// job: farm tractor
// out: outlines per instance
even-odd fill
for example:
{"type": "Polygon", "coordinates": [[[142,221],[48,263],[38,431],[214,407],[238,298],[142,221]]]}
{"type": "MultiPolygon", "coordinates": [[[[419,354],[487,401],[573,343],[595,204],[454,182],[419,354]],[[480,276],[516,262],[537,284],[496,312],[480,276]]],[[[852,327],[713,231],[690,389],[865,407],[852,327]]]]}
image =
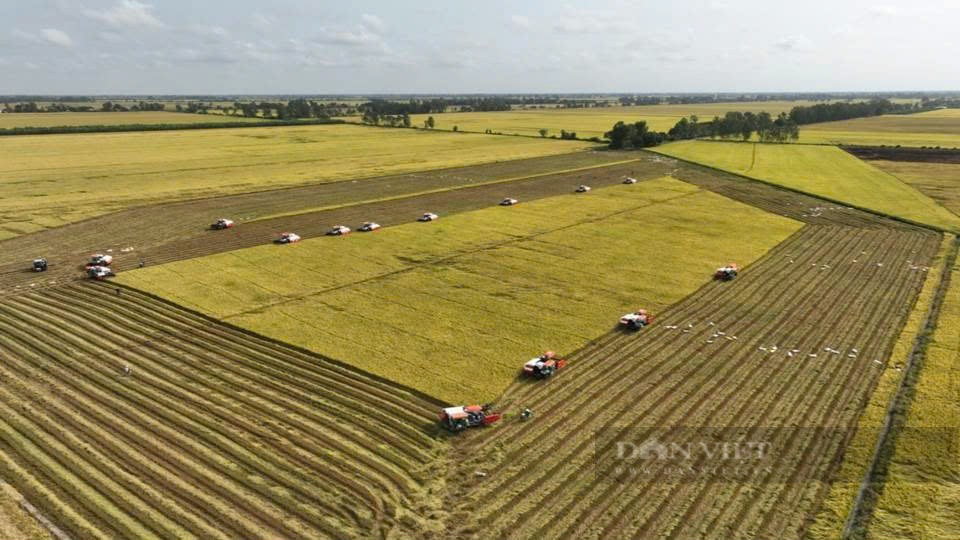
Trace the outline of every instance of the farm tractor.
{"type": "Polygon", "coordinates": [[[734,279],[737,275],[739,269],[737,263],[731,263],[726,266],[717,269],[714,275],[714,280],[725,281],[730,281],[734,279]]]}
{"type": "Polygon", "coordinates": [[[459,432],[471,427],[478,427],[490,425],[500,420],[502,416],[500,413],[492,412],[490,405],[468,405],[466,406],[446,407],[441,410],[439,419],[442,426],[452,432],[459,432]]]}
{"type": "Polygon", "coordinates": [[[644,309],[639,309],[638,311],[626,314],[619,319],[619,323],[621,327],[631,330],[638,330],[652,323],[654,319],[654,316],[650,314],[644,309]]]}
{"type": "Polygon", "coordinates": [[[437,220],[439,217],[436,213],[426,212],[420,217],[418,219],[419,222],[428,222],[437,220]]]}
{"type": "Polygon", "coordinates": [[[581,184],[576,188],[575,192],[578,193],[585,193],[591,191],[591,187],[586,185],[581,184]]]}
{"type": "Polygon", "coordinates": [[[523,371],[524,375],[542,379],[548,378],[567,365],[567,361],[561,358],[557,358],[553,351],[548,351],[524,364],[523,371]]]}
{"type": "Polygon", "coordinates": [[[46,271],[48,267],[48,261],[44,258],[38,258],[33,260],[32,267],[33,271],[38,272],[42,272],[46,271]]]}

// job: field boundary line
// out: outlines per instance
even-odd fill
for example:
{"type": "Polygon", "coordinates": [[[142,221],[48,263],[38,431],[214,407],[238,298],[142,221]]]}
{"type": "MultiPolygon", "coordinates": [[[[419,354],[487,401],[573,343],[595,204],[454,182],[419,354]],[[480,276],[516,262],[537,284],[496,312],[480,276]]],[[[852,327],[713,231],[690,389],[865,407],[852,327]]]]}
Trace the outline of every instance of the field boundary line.
{"type": "Polygon", "coordinates": [[[35,506],[26,499],[12,484],[0,479],[0,490],[5,492],[18,502],[21,507],[29,514],[46,530],[54,537],[58,540],[74,540],[68,534],[49,519],[35,506]]]}
{"type": "Polygon", "coordinates": [[[288,217],[297,216],[373,203],[387,202],[412,198],[439,193],[444,193],[505,183],[514,182],[559,174],[564,174],[615,166],[642,161],[641,158],[630,159],[570,169],[565,169],[523,176],[513,177],[463,185],[453,186],[446,188],[439,188],[381,198],[372,199],[336,205],[317,207],[300,211],[295,211],[270,215],[246,221],[248,223],[288,217]]]}
{"type": "Polygon", "coordinates": [[[227,321],[214,318],[199,311],[171,301],[150,292],[117,282],[107,283],[85,283],[77,286],[92,286],[120,288],[142,295],[171,307],[174,311],[179,310],[200,318],[211,326],[221,326],[273,345],[298,352],[316,360],[334,365],[338,367],[384,384],[390,387],[416,396],[438,406],[447,406],[445,402],[422,391],[406,386],[353,365],[318,353],[314,351],[235,325],[227,321]]]}
{"type": "Polygon", "coordinates": [[[955,237],[944,259],[939,283],[923,324],[907,359],[902,377],[896,391],[891,397],[887,409],[883,426],[878,437],[874,452],[860,485],[849,513],[841,535],[842,540],[858,540],[866,538],[866,528],[872,518],[876,503],[883,489],[886,473],[894,453],[898,434],[909,410],[918,377],[923,367],[927,348],[937,325],[942,304],[951,283],[952,270],[956,262],[960,245],[960,237],[955,237]]]}
{"type": "Polygon", "coordinates": [[[821,195],[796,188],[782,185],[771,181],[728,170],[664,153],[654,149],[643,149],[639,151],[653,153],[663,157],[671,158],[683,163],[746,180],[763,184],[778,189],[798,194],[863,212],[869,214],[916,227],[940,233],[956,234],[960,232],[914,221],[908,218],[896,216],[848,202],[821,195]]]}

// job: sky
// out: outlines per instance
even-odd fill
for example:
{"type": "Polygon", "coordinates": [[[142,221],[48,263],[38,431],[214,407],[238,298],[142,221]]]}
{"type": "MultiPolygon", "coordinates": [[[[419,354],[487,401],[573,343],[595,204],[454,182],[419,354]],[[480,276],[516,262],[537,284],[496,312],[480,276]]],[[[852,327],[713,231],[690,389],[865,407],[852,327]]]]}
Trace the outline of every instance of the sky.
{"type": "Polygon", "coordinates": [[[721,92],[960,90],[960,0],[808,0],[802,1],[750,0],[513,0],[458,1],[382,0],[327,1],[291,0],[0,0],[0,94],[255,94],[721,92]]]}

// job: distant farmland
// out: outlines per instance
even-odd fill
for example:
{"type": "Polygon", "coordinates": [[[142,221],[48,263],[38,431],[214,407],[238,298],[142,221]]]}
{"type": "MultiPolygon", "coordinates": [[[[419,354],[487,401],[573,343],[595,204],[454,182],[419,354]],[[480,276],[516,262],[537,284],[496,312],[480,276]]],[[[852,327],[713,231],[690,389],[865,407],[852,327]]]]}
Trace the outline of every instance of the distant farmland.
{"type": "Polygon", "coordinates": [[[801,127],[801,142],[859,145],[918,146],[942,147],[949,148],[960,147],[960,109],[944,109],[909,115],[889,115],[807,125],[801,127]]]}
{"type": "Polygon", "coordinates": [[[588,143],[547,141],[392,129],[380,129],[341,125],[160,132],[0,137],[0,223],[0,239],[59,225],[137,205],[252,191],[316,182],[322,182],[565,153],[589,147],[588,143]]]}
{"type": "Polygon", "coordinates": [[[683,117],[692,114],[698,115],[704,120],[712,119],[715,115],[721,116],[728,111],[767,111],[774,115],[780,112],[788,112],[793,106],[813,104],[805,101],[769,101],[765,102],[742,102],[678,105],[665,105],[564,109],[555,108],[539,109],[519,109],[510,111],[490,112],[448,113],[428,115],[412,115],[411,120],[420,127],[429,116],[434,116],[437,129],[451,130],[455,125],[461,131],[484,132],[489,129],[496,133],[539,136],[539,129],[548,129],[547,136],[555,135],[559,138],[561,130],[576,132],[579,138],[601,137],[618,121],[632,122],[644,120],[656,131],[668,131],[683,117]]]}
{"type": "Polygon", "coordinates": [[[49,127],[72,126],[108,125],[159,124],[192,124],[216,122],[235,122],[246,123],[257,122],[262,119],[219,115],[208,115],[155,111],[136,112],[38,113],[14,113],[0,114],[0,129],[6,129],[22,127],[49,127]]]}

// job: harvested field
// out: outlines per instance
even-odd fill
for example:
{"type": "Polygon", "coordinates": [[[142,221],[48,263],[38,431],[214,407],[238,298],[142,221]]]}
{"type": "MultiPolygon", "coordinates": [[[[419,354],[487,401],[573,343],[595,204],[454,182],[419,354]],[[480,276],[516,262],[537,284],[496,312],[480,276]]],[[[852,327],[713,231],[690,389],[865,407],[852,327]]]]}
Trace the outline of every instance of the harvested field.
{"type": "Polygon", "coordinates": [[[656,152],[747,176],[875,211],[950,230],[960,230],[960,218],[939,205],[931,198],[894,177],[849,154],[838,148],[828,146],[761,144],[707,141],[693,141],[667,144],[656,148],[656,152]]]}
{"type": "Polygon", "coordinates": [[[237,539],[409,537],[431,531],[440,512],[434,492],[434,468],[441,463],[444,444],[430,437],[436,404],[404,389],[357,372],[336,363],[236,331],[131,290],[117,295],[110,286],[81,284],[0,300],[0,358],[0,474],[77,540],[93,538],[212,538],[237,539]]]}
{"type": "Polygon", "coordinates": [[[802,538],[807,519],[814,513],[828,484],[822,480],[835,470],[863,406],[887,362],[887,356],[926,274],[920,266],[936,252],[939,236],[918,230],[876,230],[830,226],[808,226],[728,284],[711,284],[661,315],[659,321],[639,334],[610,333],[571,357],[571,366],[546,384],[516,384],[498,404],[509,412],[528,405],[537,415],[530,422],[509,421],[488,433],[469,434],[455,442],[455,451],[466,458],[457,471],[486,471],[486,476],[456,475],[450,476],[451,536],[462,538],[701,538],[705,537],[739,539],[802,538]],[[818,427],[822,430],[785,429],[777,442],[776,482],[640,479],[615,482],[595,478],[594,448],[598,434],[650,426],[663,432],[666,441],[681,426],[732,426],[754,433],[761,427],[818,427]]]}
{"type": "MultiPolygon", "coordinates": [[[[659,156],[612,154],[564,156],[267,192],[125,212],[4,242],[0,316],[0,474],[76,538],[481,538],[663,538],[800,539],[830,486],[825,481],[803,482],[804,474],[826,479],[835,469],[879,374],[896,362],[889,354],[939,241],[937,234],[821,200],[659,156]],[[128,270],[145,254],[152,265],[256,245],[287,227],[319,233],[334,223],[375,219],[386,225],[402,224],[424,210],[442,208],[440,225],[454,221],[447,215],[492,205],[508,189],[525,203],[563,193],[582,181],[611,190],[625,172],[646,180],[667,174],[705,189],[808,225],[728,284],[710,284],[664,311],[655,325],[635,335],[605,333],[571,356],[571,366],[546,384],[513,384],[499,404],[509,415],[499,426],[464,434],[450,444],[435,434],[436,401],[323,358],[249,335],[127,288],[72,283],[78,269],[60,263],[41,281],[22,267],[41,247],[81,257],[96,249],[134,245],[138,251],[118,254],[118,268],[128,270]],[[807,431],[782,439],[786,453],[778,458],[789,483],[655,482],[613,483],[593,478],[594,431],[631,426],[713,425],[742,427],[807,425],[838,428],[815,440],[807,431]],[[196,230],[208,224],[215,213],[249,220],[222,234],[196,230]],[[514,414],[519,405],[535,409],[535,419],[522,425],[514,414]],[[134,367],[130,378],[121,375],[125,363],[134,367]],[[800,354],[821,349],[816,360],[800,354]],[[758,350],[777,343],[777,353],[758,350]]],[[[549,245],[582,238],[559,235],[549,245]]],[[[587,277],[590,286],[619,287],[587,277]]],[[[641,265],[660,265],[658,252],[641,265]]]]}
{"type": "Polygon", "coordinates": [[[769,214],[667,177],[628,186],[605,187],[584,195],[569,194],[523,203],[512,209],[496,207],[445,217],[432,224],[410,223],[369,234],[307,240],[295,246],[264,246],[124,273],[117,280],[248,329],[333,357],[450,402],[494,400],[516,376],[519,363],[544,350],[572,351],[612,327],[619,315],[640,305],[657,311],[693,292],[729,259],[747,265],[798,229],[801,223],[769,214]],[[486,361],[480,362],[462,350],[481,351],[486,361]],[[644,279],[624,280],[639,270],[644,279]]]}
{"type": "Polygon", "coordinates": [[[0,201],[0,239],[41,230],[136,206],[257,191],[274,188],[376,176],[572,152],[592,146],[583,142],[519,139],[405,129],[378,129],[348,125],[321,125],[152,132],[20,136],[0,138],[0,201]]]}
{"type": "Polygon", "coordinates": [[[114,265],[121,270],[136,268],[141,259],[152,265],[269,243],[280,231],[293,230],[306,237],[322,235],[331,225],[375,219],[384,226],[410,222],[426,210],[447,214],[490,206],[503,197],[506,189],[527,201],[568,192],[583,181],[597,187],[619,183],[626,173],[642,179],[665,175],[675,161],[647,155],[580,152],[558,156],[303,187],[132,209],[75,224],[0,242],[0,290],[21,290],[82,278],[82,265],[91,253],[112,251],[116,259],[114,265]],[[220,216],[235,218],[241,225],[229,231],[209,231],[209,224],[220,216]],[[28,262],[39,255],[48,257],[52,268],[42,276],[32,273],[28,262]],[[322,211],[310,211],[318,207],[328,207],[322,211]]]}
{"type": "Polygon", "coordinates": [[[881,146],[843,146],[844,150],[864,160],[898,161],[907,162],[945,163],[960,164],[960,150],[953,149],[920,148],[881,146]]]}

